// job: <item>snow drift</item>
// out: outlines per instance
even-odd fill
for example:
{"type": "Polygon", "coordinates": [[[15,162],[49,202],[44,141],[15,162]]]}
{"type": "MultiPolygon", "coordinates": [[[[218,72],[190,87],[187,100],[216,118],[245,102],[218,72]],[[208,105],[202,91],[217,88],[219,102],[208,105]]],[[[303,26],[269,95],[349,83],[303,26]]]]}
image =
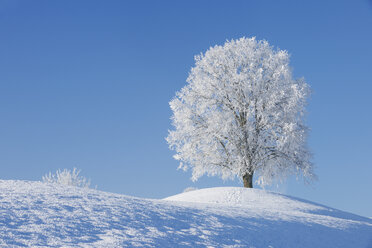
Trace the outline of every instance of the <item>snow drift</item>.
{"type": "Polygon", "coordinates": [[[143,199],[89,189],[25,181],[0,181],[0,247],[35,247],[39,246],[58,247],[216,247],[300,247],[304,248],[323,247],[335,247],[340,248],[353,247],[372,247],[372,220],[370,219],[291,197],[255,189],[231,188],[216,188],[197,190],[158,200],[143,199]]]}

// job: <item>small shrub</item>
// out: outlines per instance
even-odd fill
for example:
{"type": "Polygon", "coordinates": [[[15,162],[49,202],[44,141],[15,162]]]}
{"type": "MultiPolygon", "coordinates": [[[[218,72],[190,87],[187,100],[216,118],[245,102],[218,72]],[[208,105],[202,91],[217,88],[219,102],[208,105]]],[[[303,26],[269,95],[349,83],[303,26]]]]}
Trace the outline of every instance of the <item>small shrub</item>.
{"type": "Polygon", "coordinates": [[[184,189],[183,193],[190,192],[191,191],[198,190],[198,188],[194,187],[188,187],[184,189]]]}
{"type": "Polygon", "coordinates": [[[63,185],[75,186],[85,188],[89,188],[90,184],[90,180],[89,180],[84,177],[79,175],[80,171],[76,168],[73,168],[73,170],[64,169],[62,170],[58,169],[54,175],[50,172],[42,177],[42,181],[46,183],[55,183],[63,185]]]}

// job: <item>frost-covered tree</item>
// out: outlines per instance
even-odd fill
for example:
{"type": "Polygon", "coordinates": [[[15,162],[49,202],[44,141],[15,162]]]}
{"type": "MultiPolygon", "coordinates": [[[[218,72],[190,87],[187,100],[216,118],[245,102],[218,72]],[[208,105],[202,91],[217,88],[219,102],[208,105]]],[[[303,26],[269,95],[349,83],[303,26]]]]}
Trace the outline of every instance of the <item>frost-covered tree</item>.
{"type": "Polygon", "coordinates": [[[172,119],[175,129],[170,131],[166,139],[171,149],[176,151],[175,159],[179,160],[181,169],[192,168],[192,180],[196,180],[203,175],[218,175],[225,179],[237,176],[243,179],[244,187],[252,187],[253,173],[259,174],[257,183],[261,185],[270,184],[273,179],[283,180],[290,174],[303,175],[305,179],[314,177],[310,157],[306,144],[307,128],[303,122],[304,108],[309,91],[309,87],[303,79],[293,79],[289,63],[289,56],[287,51],[276,49],[269,45],[267,41],[259,41],[254,38],[240,38],[242,39],[228,41],[222,46],[211,47],[206,53],[195,57],[195,65],[192,69],[187,80],[187,85],[181,89],[170,103],[173,114],[172,119]]]}

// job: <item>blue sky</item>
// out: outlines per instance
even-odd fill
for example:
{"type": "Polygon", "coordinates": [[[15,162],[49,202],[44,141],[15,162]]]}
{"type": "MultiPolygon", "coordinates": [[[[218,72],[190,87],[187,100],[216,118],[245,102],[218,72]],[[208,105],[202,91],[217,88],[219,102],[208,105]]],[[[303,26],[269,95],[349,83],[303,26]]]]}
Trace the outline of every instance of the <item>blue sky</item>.
{"type": "Polygon", "coordinates": [[[240,186],[241,182],[204,177],[195,183],[190,181],[191,174],[177,170],[178,163],[172,158],[173,152],[169,150],[164,138],[171,127],[169,102],[178,90],[183,87],[195,55],[205,51],[211,46],[244,36],[267,40],[276,47],[288,50],[291,55],[291,63],[296,77],[305,77],[313,92],[307,110],[307,124],[311,128],[309,143],[319,180],[310,186],[292,178],[276,189],[285,193],[365,216],[372,216],[372,143],[372,100],[371,96],[372,86],[372,2],[367,0],[347,1],[117,1],[32,1],[0,0],[0,159],[1,179],[40,180],[45,173],[61,168],[77,167],[101,190],[149,198],[160,198],[181,192],[185,187],[240,186]]]}

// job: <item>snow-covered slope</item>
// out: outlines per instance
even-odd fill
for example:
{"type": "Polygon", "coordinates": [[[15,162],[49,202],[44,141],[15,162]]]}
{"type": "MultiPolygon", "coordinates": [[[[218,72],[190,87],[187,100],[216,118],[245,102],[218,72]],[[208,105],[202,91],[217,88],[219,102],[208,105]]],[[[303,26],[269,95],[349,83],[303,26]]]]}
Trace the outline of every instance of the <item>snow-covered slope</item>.
{"type": "Polygon", "coordinates": [[[273,247],[295,247],[310,248],[317,247],[335,247],[340,248],[353,247],[372,247],[372,220],[298,199],[254,189],[232,188],[216,188],[193,191],[160,200],[143,199],[94,190],[24,181],[8,181],[0,180],[0,247],[136,247],[273,247]]]}

